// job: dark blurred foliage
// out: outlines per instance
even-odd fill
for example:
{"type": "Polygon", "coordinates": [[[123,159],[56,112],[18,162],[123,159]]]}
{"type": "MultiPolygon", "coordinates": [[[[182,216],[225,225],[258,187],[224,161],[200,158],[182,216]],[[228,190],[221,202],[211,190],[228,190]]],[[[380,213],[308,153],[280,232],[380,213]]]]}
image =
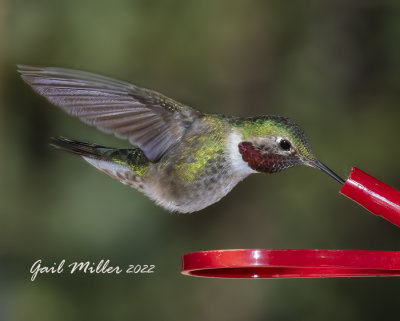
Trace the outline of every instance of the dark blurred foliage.
{"type": "Polygon", "coordinates": [[[308,168],[297,168],[278,175],[254,175],[240,184],[223,200],[199,213],[187,215],[169,214],[135,191],[97,171],[78,158],[52,149],[48,144],[50,136],[59,135],[116,146],[129,146],[123,142],[87,126],[48,103],[22,82],[16,72],[16,63],[69,67],[100,73],[153,89],[206,112],[240,115],[275,114],[291,117],[304,127],[319,158],[346,178],[351,166],[357,166],[392,186],[400,188],[399,152],[400,88],[400,4],[396,1],[334,1],[245,1],[121,0],[105,1],[3,0],[0,4],[0,126],[1,130],[0,241],[0,320],[23,320],[309,320],[397,320],[399,279],[226,280],[193,278],[180,275],[180,255],[191,251],[228,248],[324,248],[396,250],[400,246],[398,228],[372,215],[338,194],[338,184],[318,171],[308,168]],[[70,261],[110,259],[113,265],[156,264],[156,272],[151,275],[41,275],[31,283],[29,269],[38,258],[50,265],[63,259],[70,261]]]}

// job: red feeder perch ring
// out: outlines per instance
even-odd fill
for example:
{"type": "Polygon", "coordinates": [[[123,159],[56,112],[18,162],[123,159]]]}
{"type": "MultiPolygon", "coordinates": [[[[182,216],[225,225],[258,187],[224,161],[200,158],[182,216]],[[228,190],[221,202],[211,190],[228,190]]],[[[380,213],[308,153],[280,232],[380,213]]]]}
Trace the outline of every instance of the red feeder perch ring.
{"type": "MultiPolygon", "coordinates": [[[[188,253],[182,256],[182,274],[203,277],[228,278],[294,278],[327,277],[396,276],[400,276],[400,251],[375,251],[341,250],[279,249],[238,249],[234,250],[216,250],[188,253]]],[[[400,227],[400,192],[383,183],[371,176],[356,168],[353,168],[347,180],[343,185],[340,192],[361,205],[373,213],[386,219],[396,225],[400,227]]]]}
{"type": "Polygon", "coordinates": [[[182,273],[186,275],[205,277],[224,278],[297,278],[375,276],[400,276],[400,251],[369,251],[347,250],[267,249],[236,249],[234,250],[216,250],[188,253],[182,256],[182,273]]]}

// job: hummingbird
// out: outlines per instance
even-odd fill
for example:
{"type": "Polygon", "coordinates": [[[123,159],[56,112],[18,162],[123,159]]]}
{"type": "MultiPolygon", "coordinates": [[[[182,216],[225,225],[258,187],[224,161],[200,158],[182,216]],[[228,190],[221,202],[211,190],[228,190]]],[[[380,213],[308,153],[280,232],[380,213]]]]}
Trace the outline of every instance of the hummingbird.
{"type": "Polygon", "coordinates": [[[142,88],[126,82],[86,72],[61,68],[18,65],[18,70],[24,80],[38,93],[70,115],[76,116],[82,121],[107,133],[112,133],[120,138],[127,139],[133,146],[128,149],[115,148],[59,137],[51,139],[51,144],[55,147],[80,156],[87,162],[99,170],[146,195],[158,205],[172,212],[188,213],[201,210],[217,202],[226,195],[242,180],[253,173],[276,173],[301,164],[321,170],[341,184],[343,180],[314,156],[311,150],[309,140],[301,127],[288,118],[274,115],[251,117],[247,118],[203,113],[152,90],[142,88]]]}

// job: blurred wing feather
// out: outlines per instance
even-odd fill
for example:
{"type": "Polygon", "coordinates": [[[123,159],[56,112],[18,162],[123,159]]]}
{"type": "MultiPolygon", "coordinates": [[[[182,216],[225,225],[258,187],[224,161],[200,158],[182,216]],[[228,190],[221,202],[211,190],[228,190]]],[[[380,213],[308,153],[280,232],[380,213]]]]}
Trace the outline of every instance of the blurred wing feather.
{"type": "Polygon", "coordinates": [[[138,87],[128,83],[86,72],[60,68],[45,68],[25,66],[18,66],[18,70],[23,78],[32,88],[45,97],[52,103],[59,106],[69,114],[76,116],[86,123],[108,133],[114,133],[117,137],[129,139],[130,143],[142,149],[148,159],[156,161],[167,152],[169,148],[178,143],[185,132],[201,114],[195,110],[154,91],[138,87]]]}

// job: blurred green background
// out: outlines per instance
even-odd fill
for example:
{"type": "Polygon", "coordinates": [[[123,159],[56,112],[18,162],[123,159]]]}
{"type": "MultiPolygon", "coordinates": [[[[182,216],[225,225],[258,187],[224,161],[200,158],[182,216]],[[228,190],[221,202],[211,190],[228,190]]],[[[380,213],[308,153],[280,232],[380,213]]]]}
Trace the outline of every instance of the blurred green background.
{"type": "Polygon", "coordinates": [[[384,314],[386,320],[398,320],[398,295],[400,279],[380,278],[280,280],[228,280],[193,278],[180,275],[180,255],[190,251],[230,248],[305,248],[398,250],[400,243],[398,228],[372,215],[339,194],[337,183],[318,171],[308,168],[296,168],[277,175],[255,175],[242,182],[222,201],[198,213],[187,215],[169,214],[135,191],[99,172],[78,158],[55,150],[48,145],[49,137],[58,135],[121,147],[129,144],[87,126],[48,103],[22,82],[16,72],[16,63],[75,68],[99,73],[154,89],[205,112],[232,114],[242,116],[277,114],[292,118],[306,129],[316,155],[345,178],[352,166],[357,166],[392,186],[400,188],[399,149],[400,89],[400,4],[395,1],[255,1],[112,0],[102,1],[0,0],[0,182],[0,320],[197,320],[376,320],[384,314]],[[111,259],[111,265],[156,264],[156,273],[148,275],[67,275],[40,275],[31,283],[29,268],[38,259],[51,266],[61,260],[97,262],[101,259],[111,259]]]}

